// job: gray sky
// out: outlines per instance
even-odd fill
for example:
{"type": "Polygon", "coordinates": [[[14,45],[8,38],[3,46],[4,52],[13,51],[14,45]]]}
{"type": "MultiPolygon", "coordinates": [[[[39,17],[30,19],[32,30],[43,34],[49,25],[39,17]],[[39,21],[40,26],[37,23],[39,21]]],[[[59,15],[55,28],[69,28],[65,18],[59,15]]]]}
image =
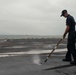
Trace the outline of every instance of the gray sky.
{"type": "Polygon", "coordinates": [[[76,19],[76,9],[75,11],[76,4],[76,0],[0,0],[0,34],[18,34],[33,35],[62,35],[66,26],[65,25],[65,20],[66,20],[65,18],[61,18],[60,16],[61,12],[63,9],[67,9],[70,14],[76,19]]]}

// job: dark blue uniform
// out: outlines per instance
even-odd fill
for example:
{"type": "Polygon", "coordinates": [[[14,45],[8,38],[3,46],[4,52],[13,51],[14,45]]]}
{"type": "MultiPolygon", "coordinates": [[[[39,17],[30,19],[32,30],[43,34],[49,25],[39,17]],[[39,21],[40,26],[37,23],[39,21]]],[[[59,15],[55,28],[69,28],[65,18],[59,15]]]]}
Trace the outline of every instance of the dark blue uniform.
{"type": "Polygon", "coordinates": [[[66,55],[66,59],[71,61],[72,59],[71,58],[71,54],[73,57],[75,62],[76,60],[76,56],[75,43],[75,22],[74,18],[70,15],[68,15],[66,21],[66,26],[67,24],[70,28],[69,32],[68,33],[68,37],[67,48],[68,50],[66,55]]]}

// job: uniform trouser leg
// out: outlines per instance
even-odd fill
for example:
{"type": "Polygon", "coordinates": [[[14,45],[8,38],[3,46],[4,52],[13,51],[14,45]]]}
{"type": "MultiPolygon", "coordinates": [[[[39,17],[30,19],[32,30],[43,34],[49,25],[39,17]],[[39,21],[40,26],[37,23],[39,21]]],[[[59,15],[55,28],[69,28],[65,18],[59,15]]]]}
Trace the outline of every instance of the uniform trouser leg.
{"type": "Polygon", "coordinates": [[[67,51],[68,50],[66,55],[66,59],[71,60],[71,54],[73,57],[75,62],[76,60],[76,56],[75,43],[75,38],[70,38],[72,39],[68,39],[67,47],[67,51]]]}
{"type": "Polygon", "coordinates": [[[65,58],[70,61],[72,60],[71,56],[71,52],[67,47],[68,52],[67,50],[66,57],[65,58]]]}

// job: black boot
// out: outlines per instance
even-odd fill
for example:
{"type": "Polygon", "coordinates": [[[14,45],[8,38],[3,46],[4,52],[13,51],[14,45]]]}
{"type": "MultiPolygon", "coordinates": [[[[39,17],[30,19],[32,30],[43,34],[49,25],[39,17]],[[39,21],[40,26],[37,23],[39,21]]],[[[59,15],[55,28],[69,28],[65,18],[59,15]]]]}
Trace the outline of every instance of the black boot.
{"type": "Polygon", "coordinates": [[[72,65],[76,65],[76,61],[73,61],[69,63],[72,65]]]}
{"type": "Polygon", "coordinates": [[[68,59],[64,59],[62,61],[66,62],[70,62],[72,61],[68,59]]]}

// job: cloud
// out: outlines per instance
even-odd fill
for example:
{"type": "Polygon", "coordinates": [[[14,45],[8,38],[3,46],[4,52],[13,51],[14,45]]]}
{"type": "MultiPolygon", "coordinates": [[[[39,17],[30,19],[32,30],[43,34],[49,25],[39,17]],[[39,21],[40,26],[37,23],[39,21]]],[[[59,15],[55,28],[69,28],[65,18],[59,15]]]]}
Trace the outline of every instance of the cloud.
{"type": "Polygon", "coordinates": [[[0,0],[0,33],[3,34],[23,34],[27,35],[25,34],[31,35],[29,34],[34,35],[62,35],[64,31],[65,27],[65,19],[61,18],[60,17],[61,12],[63,9],[67,9],[72,15],[76,17],[75,12],[76,14],[75,8],[74,10],[75,6],[75,2],[76,2],[75,0],[68,0],[70,1],[66,0],[68,1],[64,0],[52,0],[54,1],[48,0],[0,0]]]}

